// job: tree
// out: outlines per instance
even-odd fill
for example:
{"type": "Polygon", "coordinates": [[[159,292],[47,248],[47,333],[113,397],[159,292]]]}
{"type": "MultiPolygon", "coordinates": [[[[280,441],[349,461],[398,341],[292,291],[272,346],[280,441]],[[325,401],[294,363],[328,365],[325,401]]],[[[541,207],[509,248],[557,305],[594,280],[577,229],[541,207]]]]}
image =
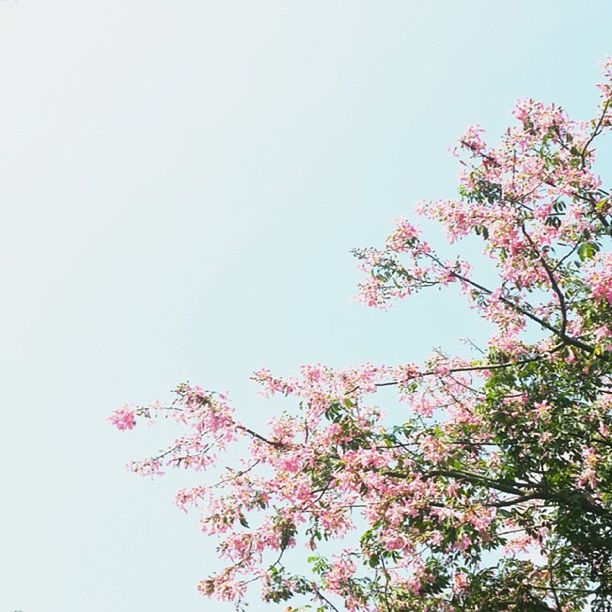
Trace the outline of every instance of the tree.
{"type": "Polygon", "coordinates": [[[179,491],[176,500],[180,508],[199,507],[204,531],[219,538],[218,552],[226,567],[200,583],[201,593],[241,604],[249,583],[260,583],[262,600],[276,603],[307,596],[319,610],[584,610],[612,610],[612,433],[610,361],[612,282],[612,254],[604,248],[610,234],[610,195],[595,172],[595,144],[612,126],[612,59],[605,62],[600,105],[592,121],[572,121],[560,107],[528,99],[518,102],[513,114],[518,122],[505,132],[498,147],[487,146],[477,125],[463,133],[458,154],[463,168],[458,199],[422,204],[421,213],[446,227],[450,243],[475,232],[499,274],[496,286],[485,286],[465,259],[443,260],[407,220],[399,223],[382,248],[354,251],[366,275],[359,294],[369,306],[384,307],[421,289],[457,284],[469,303],[496,331],[474,360],[436,352],[424,365],[372,366],[340,371],[317,365],[305,366],[295,378],[281,379],[264,369],[253,374],[265,394],[294,397],[300,408],[278,416],[263,435],[240,423],[224,395],[186,384],[179,385],[170,403],[120,407],[109,419],[120,429],[133,429],[138,419],[173,418],[187,431],[159,455],[131,464],[134,473],[160,475],[165,468],[206,469],[231,444],[246,444],[248,459],[226,470],[219,483],[179,491]],[[368,399],[385,386],[393,386],[409,408],[410,416],[390,425],[368,399]],[[289,571],[286,551],[306,544],[312,572],[305,576],[289,571]],[[343,548],[326,555],[331,540],[343,540],[343,548]]]}

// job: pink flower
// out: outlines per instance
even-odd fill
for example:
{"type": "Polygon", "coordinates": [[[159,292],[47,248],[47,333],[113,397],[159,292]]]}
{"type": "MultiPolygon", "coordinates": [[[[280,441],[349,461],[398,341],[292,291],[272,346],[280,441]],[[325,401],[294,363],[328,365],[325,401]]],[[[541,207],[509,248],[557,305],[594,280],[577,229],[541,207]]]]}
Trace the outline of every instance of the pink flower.
{"type": "Polygon", "coordinates": [[[126,405],[117,409],[113,413],[107,420],[119,430],[133,429],[136,426],[135,413],[126,405]]]}
{"type": "Polygon", "coordinates": [[[460,139],[461,144],[469,149],[474,153],[477,154],[484,150],[486,146],[481,137],[481,134],[485,131],[480,126],[476,125],[467,128],[460,139]]]}
{"type": "Polygon", "coordinates": [[[541,420],[545,420],[549,417],[550,413],[551,407],[545,400],[541,402],[536,402],[534,405],[535,412],[537,416],[537,418],[541,420]]]}
{"type": "Polygon", "coordinates": [[[454,590],[457,592],[462,592],[467,588],[468,584],[468,578],[466,574],[462,572],[458,572],[454,578],[454,590]]]}
{"type": "Polygon", "coordinates": [[[458,538],[454,545],[455,549],[460,551],[464,551],[468,549],[471,545],[471,541],[469,537],[468,536],[464,534],[458,538]]]}
{"type": "Polygon", "coordinates": [[[415,241],[418,237],[418,232],[416,228],[407,221],[403,219],[399,221],[395,230],[387,239],[387,245],[390,250],[398,252],[405,252],[415,241]]]}
{"type": "Polygon", "coordinates": [[[604,254],[599,254],[591,261],[587,267],[587,272],[586,279],[591,288],[593,295],[596,299],[612,303],[612,253],[606,253],[604,254]]]}
{"type": "Polygon", "coordinates": [[[340,594],[344,593],[347,586],[347,583],[352,577],[357,569],[353,561],[345,553],[341,556],[334,559],[330,570],[325,577],[325,581],[329,589],[333,592],[340,594]]]}

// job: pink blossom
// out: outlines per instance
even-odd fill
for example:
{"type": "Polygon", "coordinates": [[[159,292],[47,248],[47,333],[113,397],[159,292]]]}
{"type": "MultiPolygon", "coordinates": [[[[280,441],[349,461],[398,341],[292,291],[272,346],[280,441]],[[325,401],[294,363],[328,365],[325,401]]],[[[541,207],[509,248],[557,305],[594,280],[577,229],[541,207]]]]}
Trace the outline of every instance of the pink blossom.
{"type": "Polygon", "coordinates": [[[457,572],[454,577],[454,590],[458,593],[464,592],[469,583],[468,578],[466,574],[462,572],[457,572]]]}
{"type": "Polygon", "coordinates": [[[134,411],[127,405],[123,406],[123,407],[116,409],[107,420],[119,430],[133,429],[136,424],[135,415],[134,411]]]}

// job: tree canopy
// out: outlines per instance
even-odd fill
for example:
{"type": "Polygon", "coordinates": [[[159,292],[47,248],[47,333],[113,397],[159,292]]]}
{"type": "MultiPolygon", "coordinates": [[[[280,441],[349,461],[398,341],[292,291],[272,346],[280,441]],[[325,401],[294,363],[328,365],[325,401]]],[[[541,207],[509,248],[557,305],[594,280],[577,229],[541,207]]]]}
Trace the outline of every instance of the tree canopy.
{"type": "Polygon", "coordinates": [[[203,532],[217,538],[222,570],[199,583],[201,593],[241,605],[248,589],[259,588],[262,601],[300,605],[287,609],[411,611],[612,610],[612,431],[610,361],[612,282],[612,254],[609,250],[611,198],[595,168],[597,142],[612,128],[612,59],[604,63],[600,103],[592,120],[571,120],[561,107],[527,99],[516,103],[514,121],[495,147],[487,144],[478,125],[465,131],[455,152],[462,168],[457,199],[421,203],[419,213],[443,225],[452,244],[474,233],[498,274],[492,286],[481,279],[474,264],[459,255],[449,261],[437,253],[409,221],[400,221],[382,247],[354,251],[365,276],[358,295],[369,307],[385,307],[424,288],[458,285],[468,305],[494,327],[486,347],[474,347],[475,359],[436,351],[424,364],[371,365],[339,370],[317,364],[304,366],[296,377],[280,378],[263,369],[253,375],[266,396],[279,394],[293,399],[295,408],[275,417],[267,431],[256,432],[239,420],[225,395],[182,383],[168,402],[121,407],[109,419],[120,429],[131,429],[141,420],[174,418],[185,432],[156,456],[132,463],[131,470],[142,475],[160,475],[169,468],[201,471],[220,461],[229,445],[244,444],[246,457],[237,465],[228,465],[220,480],[177,492],[178,507],[200,511],[203,532]],[[394,387],[406,410],[384,416],[374,396],[382,387],[394,387]],[[288,563],[290,548],[308,557],[309,573],[288,563]]]}

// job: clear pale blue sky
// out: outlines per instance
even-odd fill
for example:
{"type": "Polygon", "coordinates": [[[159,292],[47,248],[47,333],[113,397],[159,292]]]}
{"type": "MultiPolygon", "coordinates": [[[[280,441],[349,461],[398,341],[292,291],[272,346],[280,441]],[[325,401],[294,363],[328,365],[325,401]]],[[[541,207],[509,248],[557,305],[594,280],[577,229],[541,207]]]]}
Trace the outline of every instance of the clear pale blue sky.
{"type": "Polygon", "coordinates": [[[195,583],[215,566],[213,546],[170,501],[183,480],[141,481],[123,471],[127,460],[158,449],[163,432],[120,434],[104,424],[108,413],[123,402],[159,399],[183,379],[230,392],[245,420],[262,424],[279,405],[261,401],[247,377],[262,365],[287,375],[311,360],[337,365],[420,360],[437,344],[455,349],[461,336],[483,337],[483,331],[454,295],[425,294],[388,313],[376,313],[350,301],[358,278],[349,249],[381,242],[396,217],[408,213],[419,198],[454,195],[457,167],[445,150],[468,123],[479,122],[495,135],[507,125],[514,98],[527,95],[561,103],[574,115],[587,117],[596,101],[597,62],[610,52],[610,0],[574,1],[305,2],[8,0],[0,1],[0,182],[2,277],[0,347],[3,412],[1,435],[2,503],[0,515],[0,612],[193,612],[225,609],[196,595],[195,583]]]}

